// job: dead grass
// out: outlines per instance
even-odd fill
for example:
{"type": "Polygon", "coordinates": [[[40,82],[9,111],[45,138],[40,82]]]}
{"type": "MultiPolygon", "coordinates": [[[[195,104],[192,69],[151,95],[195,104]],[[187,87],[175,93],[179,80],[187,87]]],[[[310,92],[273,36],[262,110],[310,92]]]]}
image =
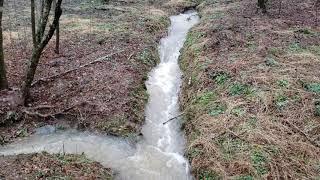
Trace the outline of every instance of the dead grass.
{"type": "Polygon", "coordinates": [[[204,1],[197,7],[202,17],[201,23],[190,32],[181,59],[181,66],[185,73],[183,89],[181,97],[182,107],[185,113],[185,130],[188,137],[188,144],[187,155],[190,159],[193,171],[197,179],[314,179],[319,178],[320,148],[319,129],[320,123],[318,114],[319,106],[319,95],[318,86],[320,82],[320,58],[318,53],[320,41],[320,32],[317,26],[311,1],[283,1],[289,8],[283,9],[281,15],[277,14],[276,6],[271,3],[269,15],[262,15],[255,12],[255,3],[251,1],[204,1]],[[297,3],[293,7],[291,3],[297,3]]]}
{"type": "Polygon", "coordinates": [[[44,152],[39,154],[22,155],[14,156],[0,157],[0,168],[1,166],[0,174],[0,178],[8,179],[12,180],[19,179],[89,179],[99,179],[112,180],[112,173],[110,169],[104,168],[101,164],[93,162],[89,160],[83,155],[67,155],[61,154],[51,155],[44,152]]]}

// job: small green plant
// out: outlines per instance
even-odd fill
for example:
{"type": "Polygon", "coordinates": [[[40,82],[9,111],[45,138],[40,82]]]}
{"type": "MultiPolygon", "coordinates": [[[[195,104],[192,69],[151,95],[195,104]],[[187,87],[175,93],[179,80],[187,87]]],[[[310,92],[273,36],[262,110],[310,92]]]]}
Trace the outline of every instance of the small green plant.
{"type": "Polygon", "coordinates": [[[214,78],[216,83],[220,85],[226,84],[224,83],[229,79],[229,75],[226,73],[220,73],[214,78]]]}
{"type": "Polygon", "coordinates": [[[301,47],[302,46],[298,43],[293,43],[289,45],[288,50],[290,53],[302,53],[305,49],[301,47]]]}
{"type": "Polygon", "coordinates": [[[316,93],[320,93],[320,83],[309,83],[311,84],[306,84],[305,87],[306,90],[312,92],[316,93]]]}
{"type": "Polygon", "coordinates": [[[283,95],[280,95],[276,96],[275,102],[276,106],[278,109],[282,109],[288,105],[289,101],[287,96],[283,95]]]}
{"type": "Polygon", "coordinates": [[[227,107],[224,105],[218,104],[214,104],[214,105],[210,107],[208,115],[209,114],[211,116],[216,116],[222,114],[226,111],[227,107]]]}
{"type": "Polygon", "coordinates": [[[245,84],[237,83],[232,84],[229,88],[229,93],[231,96],[240,95],[246,94],[247,95],[251,93],[251,90],[249,86],[245,84]]]}
{"type": "Polygon", "coordinates": [[[266,174],[269,170],[267,166],[268,160],[266,154],[266,153],[261,150],[256,149],[251,152],[251,160],[253,164],[253,166],[256,170],[258,174],[258,175],[262,175],[266,174]]]}
{"type": "Polygon", "coordinates": [[[215,100],[216,94],[214,92],[210,91],[208,92],[202,93],[199,97],[198,95],[197,102],[200,103],[202,105],[206,105],[210,103],[208,102],[215,100]]]}
{"type": "Polygon", "coordinates": [[[281,79],[283,80],[278,80],[277,83],[277,85],[284,88],[288,88],[289,87],[289,83],[288,80],[287,80],[281,79]]]}

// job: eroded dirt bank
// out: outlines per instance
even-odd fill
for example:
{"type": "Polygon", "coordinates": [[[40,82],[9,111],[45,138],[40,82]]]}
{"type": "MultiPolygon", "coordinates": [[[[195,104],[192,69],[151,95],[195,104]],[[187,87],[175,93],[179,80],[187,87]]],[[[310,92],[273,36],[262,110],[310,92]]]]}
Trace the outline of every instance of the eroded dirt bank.
{"type": "Polygon", "coordinates": [[[232,0],[228,1],[219,1],[202,0],[197,8],[202,18],[200,24],[190,32],[181,59],[181,66],[185,74],[181,100],[182,108],[185,114],[185,130],[188,140],[187,155],[190,161],[194,175],[198,179],[319,179],[320,145],[319,133],[320,121],[320,105],[319,101],[320,87],[320,40],[319,17],[316,17],[316,8],[313,1],[298,0],[292,1],[283,1],[281,13],[279,15],[279,3],[274,1],[269,1],[267,16],[256,11],[256,1],[247,0],[243,1],[232,0]]]}

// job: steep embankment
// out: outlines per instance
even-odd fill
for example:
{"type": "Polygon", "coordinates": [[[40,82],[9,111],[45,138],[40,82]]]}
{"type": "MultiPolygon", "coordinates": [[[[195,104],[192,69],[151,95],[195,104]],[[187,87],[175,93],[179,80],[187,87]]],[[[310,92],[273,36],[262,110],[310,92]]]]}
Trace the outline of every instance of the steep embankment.
{"type": "Polygon", "coordinates": [[[320,139],[319,135],[320,119],[320,35],[319,22],[313,2],[301,0],[293,1],[283,1],[281,13],[279,14],[278,3],[273,1],[269,2],[269,14],[265,15],[256,12],[255,1],[248,0],[242,1],[231,0],[227,1],[217,1],[203,0],[197,8],[202,18],[200,24],[190,32],[181,59],[181,66],[184,72],[184,81],[181,99],[182,108],[185,113],[185,124],[184,128],[188,139],[187,155],[191,163],[192,169],[197,179],[258,179],[262,178],[277,179],[314,179],[319,178],[320,170],[320,139]]]}

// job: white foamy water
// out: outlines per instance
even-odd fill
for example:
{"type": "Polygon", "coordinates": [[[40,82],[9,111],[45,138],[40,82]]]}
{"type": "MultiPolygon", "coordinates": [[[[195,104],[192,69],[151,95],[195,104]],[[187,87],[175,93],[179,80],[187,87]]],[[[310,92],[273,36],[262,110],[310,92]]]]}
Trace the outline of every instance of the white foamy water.
{"type": "Polygon", "coordinates": [[[200,20],[196,13],[190,12],[189,13],[172,16],[168,36],[162,39],[159,48],[161,62],[154,70],[150,72],[148,81],[146,83],[149,95],[149,101],[146,107],[146,122],[142,129],[143,139],[136,144],[120,138],[105,136],[85,132],[78,132],[74,130],[52,133],[44,135],[38,134],[19,142],[14,143],[0,149],[0,155],[10,155],[46,151],[50,153],[84,153],[91,159],[100,162],[106,167],[110,167],[117,173],[115,178],[123,180],[187,180],[192,179],[189,170],[189,166],[187,160],[183,157],[184,149],[184,138],[180,128],[179,120],[172,121],[164,125],[162,123],[179,114],[178,96],[181,82],[181,72],[178,63],[178,58],[189,30],[200,20]]]}

